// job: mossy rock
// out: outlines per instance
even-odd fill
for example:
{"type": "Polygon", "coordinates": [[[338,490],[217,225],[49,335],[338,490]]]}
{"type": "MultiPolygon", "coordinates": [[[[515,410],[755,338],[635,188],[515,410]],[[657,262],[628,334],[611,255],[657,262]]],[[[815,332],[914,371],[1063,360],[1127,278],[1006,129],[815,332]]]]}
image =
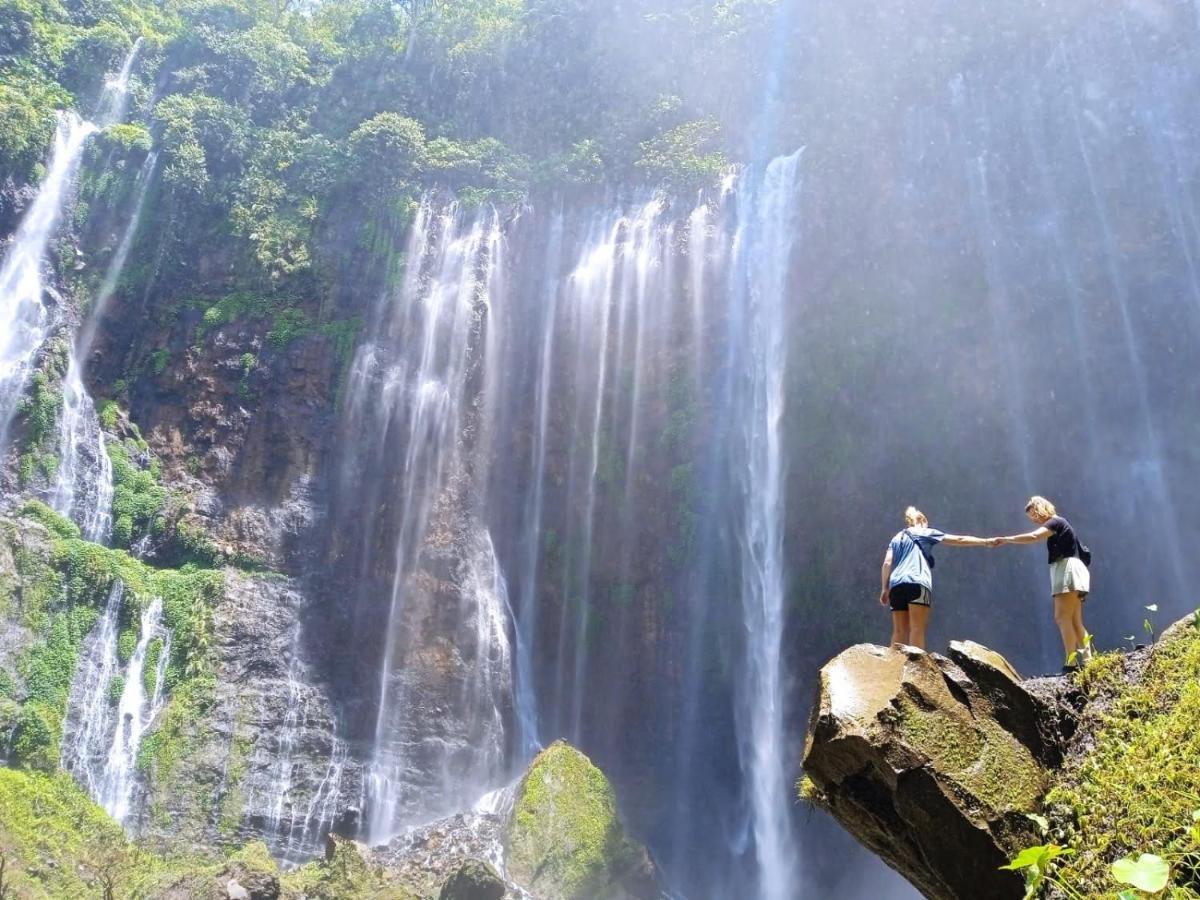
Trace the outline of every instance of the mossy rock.
{"type": "Polygon", "coordinates": [[[506,885],[494,868],[486,862],[478,860],[468,860],[445,882],[439,894],[438,900],[502,900],[506,891],[506,885]]]}
{"type": "Polygon", "coordinates": [[[542,900],[610,900],[616,898],[657,896],[653,866],[643,848],[627,837],[619,818],[614,790],[606,777],[587,757],[563,741],[557,741],[534,759],[521,783],[505,836],[506,858],[510,876],[542,900]]]}
{"type": "Polygon", "coordinates": [[[284,875],[281,880],[284,898],[310,900],[418,900],[418,896],[407,883],[403,883],[386,870],[369,862],[364,856],[361,847],[352,840],[330,835],[327,839],[325,856],[322,860],[311,862],[284,875]]]}

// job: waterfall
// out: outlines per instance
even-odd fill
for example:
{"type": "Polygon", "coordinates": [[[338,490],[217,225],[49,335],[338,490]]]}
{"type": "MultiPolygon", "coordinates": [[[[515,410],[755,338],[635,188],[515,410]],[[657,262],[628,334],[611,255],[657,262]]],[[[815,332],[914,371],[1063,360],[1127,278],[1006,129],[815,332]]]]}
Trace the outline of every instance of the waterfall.
{"type": "Polygon", "coordinates": [[[301,661],[301,631],[298,624],[294,628],[289,652],[287,706],[282,727],[271,755],[272,763],[266,787],[267,801],[257,804],[270,810],[264,830],[264,839],[277,859],[289,863],[299,864],[310,858],[332,826],[337,815],[344,771],[349,755],[346,743],[337,736],[339,729],[336,722],[310,721],[309,702],[313,695],[311,675],[301,661]],[[303,764],[296,757],[297,748],[311,742],[314,734],[322,737],[328,734],[331,741],[328,764],[319,782],[315,784],[297,780],[297,771],[304,772],[303,764]]]}
{"type": "Polygon", "coordinates": [[[80,664],[72,681],[59,764],[87,789],[89,794],[120,822],[128,816],[135,778],[136,757],[143,734],[163,705],[166,668],[170,653],[170,637],[162,622],[162,599],[154,598],[141,613],[137,643],[123,671],[119,661],[120,616],[126,593],[123,581],[113,582],[103,614],[85,642],[80,664]],[[159,641],[152,691],[147,692],[147,656],[154,641],[159,641]],[[120,694],[114,697],[114,686],[120,686],[120,694]]]}
{"type": "Polygon", "coordinates": [[[47,340],[61,321],[61,311],[46,305],[47,287],[44,270],[49,243],[56,233],[87,140],[97,128],[72,113],[59,113],[52,154],[46,173],[31,207],[20,223],[0,269],[0,448],[7,445],[11,425],[29,382],[37,368],[47,340]]]}
{"type": "MultiPolygon", "coordinates": [[[[6,444],[11,421],[52,335],[68,323],[61,306],[49,307],[44,298],[53,294],[44,272],[48,244],[56,232],[88,137],[98,128],[66,112],[61,114],[48,173],[29,212],[21,223],[0,276],[0,319],[6,336],[0,349],[0,448],[6,444]]],[[[62,405],[58,428],[57,465],[48,497],[51,507],[79,524],[85,538],[103,543],[109,535],[113,489],[111,465],[94,405],[84,383],[84,363],[100,314],[114,289],[132,244],[156,157],[151,153],[143,166],[135,190],[134,207],[88,320],[83,324],[78,340],[67,340],[67,363],[61,386],[62,405]]],[[[136,39],[118,72],[107,79],[98,105],[96,119],[101,127],[121,121],[127,106],[131,73],[143,39],[136,39]]]]}
{"type": "Polygon", "coordinates": [[[115,705],[111,702],[110,693],[114,677],[119,674],[118,647],[119,620],[125,589],[123,582],[118,579],[113,582],[103,614],[86,639],[70,690],[62,744],[60,751],[60,765],[85,787],[93,798],[99,797],[114,721],[115,705]]]}
{"type": "Polygon", "coordinates": [[[469,400],[472,352],[489,303],[487,291],[499,289],[500,220],[493,210],[483,210],[472,216],[427,197],[418,210],[408,243],[405,275],[396,293],[382,296],[373,318],[372,339],[356,353],[347,394],[347,432],[374,436],[350,464],[394,484],[396,494],[384,501],[394,514],[387,524],[394,554],[391,593],[379,675],[379,696],[373,754],[364,782],[368,835],[380,842],[406,825],[460,809],[494,784],[504,771],[504,709],[511,701],[512,681],[506,591],[485,529],[474,519],[467,472],[470,462],[461,451],[466,433],[480,427],[469,400]],[[421,695],[431,687],[420,676],[433,661],[422,641],[423,622],[433,609],[445,617],[444,603],[458,603],[452,654],[455,697],[421,695]],[[444,594],[447,576],[456,587],[452,597],[444,594]]]}
{"type": "Polygon", "coordinates": [[[106,77],[104,87],[98,104],[95,118],[101,127],[123,121],[128,106],[130,79],[132,70],[144,39],[140,35],[132,45],[125,58],[119,71],[106,77]]]}
{"type": "Polygon", "coordinates": [[[147,606],[141,615],[139,638],[126,671],[123,688],[117,708],[116,721],[101,781],[96,792],[96,801],[119,822],[123,822],[130,813],[133,788],[136,778],[136,761],[143,734],[158,712],[163,701],[162,684],[165,661],[170,649],[165,644],[167,635],[162,625],[162,600],[156,597],[147,606]],[[156,639],[165,642],[159,654],[154,691],[147,697],[144,674],[146,658],[151,641],[156,639]]]}
{"type": "Polygon", "coordinates": [[[766,900],[787,900],[795,895],[795,846],[790,823],[790,762],[784,727],[784,674],[781,654],[785,600],[783,547],[785,460],[781,429],[784,406],[784,376],[787,359],[787,281],[791,252],[798,228],[797,203],[800,152],[770,162],[759,186],[752,182],[738,191],[739,225],[735,239],[734,296],[743,298],[742,369],[738,388],[741,417],[733,457],[741,479],[741,590],[746,646],[738,710],[741,760],[746,779],[760,881],[759,896],[766,900]]]}
{"type": "Polygon", "coordinates": [[[50,505],[62,514],[77,521],[86,539],[105,543],[110,532],[113,489],[111,461],[105,448],[105,440],[92,399],[84,384],[83,377],[88,355],[104,311],[116,288],[136,235],[146,195],[156,166],[157,154],[150,152],[143,163],[135,185],[132,211],[96,296],[72,346],[62,387],[63,404],[59,430],[59,463],[50,497],[50,505]]]}

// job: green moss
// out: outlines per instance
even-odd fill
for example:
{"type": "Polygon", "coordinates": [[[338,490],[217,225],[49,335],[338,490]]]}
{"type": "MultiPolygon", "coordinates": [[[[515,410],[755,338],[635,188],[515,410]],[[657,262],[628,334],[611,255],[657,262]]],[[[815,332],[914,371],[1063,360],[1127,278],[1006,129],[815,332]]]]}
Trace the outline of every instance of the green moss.
{"type": "Polygon", "coordinates": [[[153,141],[150,132],[143,126],[132,123],[126,124],[122,123],[107,126],[101,134],[101,140],[108,144],[114,149],[124,153],[148,153],[152,147],[153,141]]]}
{"type": "Polygon", "coordinates": [[[284,897],[302,897],[311,900],[416,900],[420,896],[403,883],[388,880],[388,874],[367,862],[352,841],[333,837],[331,850],[324,859],[310,863],[284,874],[281,879],[284,897]]]}
{"type": "Polygon", "coordinates": [[[123,665],[127,664],[132,657],[135,650],[139,637],[137,631],[132,627],[126,627],[121,629],[118,635],[117,648],[118,661],[123,665]]]}
{"type": "Polygon", "coordinates": [[[107,698],[110,705],[115,707],[119,705],[125,686],[125,676],[117,675],[111,678],[107,690],[107,698]]]}
{"type": "Polygon", "coordinates": [[[826,804],[826,799],[824,795],[811,779],[808,775],[804,775],[796,782],[796,789],[798,798],[802,801],[823,808],[826,804]]]}
{"type": "Polygon", "coordinates": [[[1121,654],[1105,654],[1087,665],[1079,679],[1092,703],[1105,710],[1084,726],[1094,728],[1094,746],[1085,756],[1067,765],[1045,799],[1056,834],[1076,854],[1063,862],[1059,878],[1086,896],[1112,896],[1121,889],[1111,877],[1110,863],[1128,854],[1155,853],[1171,861],[1174,883],[1166,892],[1171,898],[1200,897],[1196,881],[1188,881],[1200,860],[1200,833],[1195,832],[1192,814],[1200,808],[1200,694],[1200,633],[1188,625],[1170,630],[1155,648],[1138,682],[1128,683],[1121,654]]]}
{"type": "Polygon", "coordinates": [[[1027,749],[990,719],[955,719],[924,708],[904,697],[898,704],[899,715],[898,730],[902,741],[928,756],[938,771],[960,784],[972,794],[998,811],[1023,811],[1033,809],[1044,789],[1044,773],[1027,749]]]}
{"type": "Polygon", "coordinates": [[[26,697],[13,737],[12,761],[15,765],[51,772],[57,768],[62,729],[71,682],[77,663],[83,638],[98,616],[93,609],[74,606],[52,616],[46,637],[25,651],[18,662],[18,670],[24,682],[26,697]]]}
{"type": "Polygon", "coordinates": [[[271,327],[266,336],[268,344],[275,350],[283,350],[293,341],[310,333],[312,329],[310,321],[306,313],[296,308],[285,308],[275,315],[271,327]]]}
{"type": "Polygon", "coordinates": [[[632,866],[639,850],[625,835],[617,814],[616,798],[608,779],[584,755],[560,740],[549,747],[534,760],[520,788],[506,840],[509,870],[536,894],[580,900],[602,896],[606,887],[632,866]]]}

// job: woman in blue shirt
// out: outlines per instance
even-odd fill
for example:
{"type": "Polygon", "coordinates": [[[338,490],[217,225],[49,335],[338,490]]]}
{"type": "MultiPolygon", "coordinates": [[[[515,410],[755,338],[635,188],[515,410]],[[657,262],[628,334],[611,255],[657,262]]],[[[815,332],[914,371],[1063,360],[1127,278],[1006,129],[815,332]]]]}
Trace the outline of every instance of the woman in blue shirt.
{"type": "Polygon", "coordinates": [[[934,563],[931,549],[941,542],[951,546],[974,547],[997,546],[997,540],[968,536],[950,535],[929,527],[927,517],[917,508],[910,506],[905,511],[906,528],[893,537],[884,558],[881,575],[880,605],[891,606],[893,625],[891,644],[904,644],[924,649],[926,629],[932,600],[932,570],[934,563]]]}

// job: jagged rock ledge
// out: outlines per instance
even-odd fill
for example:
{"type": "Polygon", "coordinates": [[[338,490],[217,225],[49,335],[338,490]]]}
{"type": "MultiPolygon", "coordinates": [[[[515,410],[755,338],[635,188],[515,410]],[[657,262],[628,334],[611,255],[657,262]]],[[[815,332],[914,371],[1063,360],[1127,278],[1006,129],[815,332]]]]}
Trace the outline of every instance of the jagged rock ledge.
{"type": "Polygon", "coordinates": [[[908,647],[887,648],[866,644],[850,647],[823,667],[805,750],[802,795],[828,810],[850,833],[908,879],[927,897],[945,900],[1020,897],[1023,891],[1020,875],[1000,869],[1017,850],[1040,841],[1028,813],[1036,809],[1077,725],[1070,680],[1050,679],[1024,683],[1003,657],[974,642],[951,643],[949,657],[908,647]]]}

